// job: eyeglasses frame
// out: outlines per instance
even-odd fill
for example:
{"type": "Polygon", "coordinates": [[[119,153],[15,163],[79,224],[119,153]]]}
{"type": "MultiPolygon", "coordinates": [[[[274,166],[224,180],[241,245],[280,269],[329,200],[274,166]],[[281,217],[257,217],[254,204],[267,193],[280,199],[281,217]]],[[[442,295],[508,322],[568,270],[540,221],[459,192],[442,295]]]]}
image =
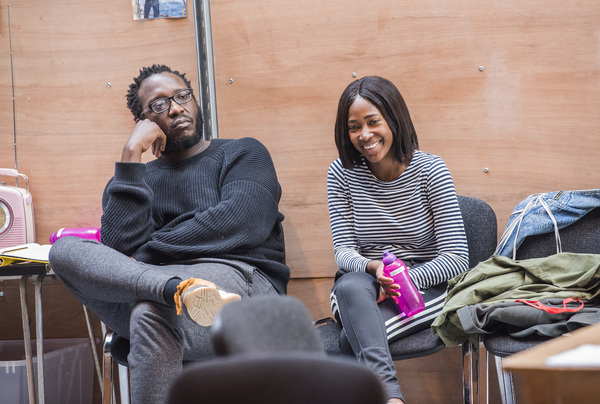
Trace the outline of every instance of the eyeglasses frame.
{"type": "Polygon", "coordinates": [[[150,103],[148,107],[142,113],[142,118],[145,118],[145,115],[149,110],[158,115],[161,114],[170,109],[173,101],[179,105],[183,105],[191,101],[194,97],[193,92],[191,88],[186,88],[176,92],[172,96],[168,97],[162,97],[155,100],[150,103]],[[169,101],[168,107],[164,110],[158,113],[153,110],[151,106],[152,106],[155,102],[166,99],[169,101]],[[189,100],[182,102],[178,102],[175,98],[178,94],[185,91],[189,91],[191,96],[189,100]]]}

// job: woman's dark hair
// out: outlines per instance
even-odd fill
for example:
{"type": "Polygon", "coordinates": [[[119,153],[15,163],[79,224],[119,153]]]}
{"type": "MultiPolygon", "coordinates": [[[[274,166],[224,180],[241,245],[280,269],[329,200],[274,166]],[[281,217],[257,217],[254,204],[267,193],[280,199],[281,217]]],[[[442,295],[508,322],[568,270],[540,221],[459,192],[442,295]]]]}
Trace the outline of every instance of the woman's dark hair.
{"type": "MultiPolygon", "coordinates": [[[[185,75],[165,65],[161,65],[153,64],[153,66],[141,68],[138,76],[134,78],[134,82],[130,84],[129,89],[126,95],[127,105],[134,117],[135,121],[142,119],[143,106],[139,98],[138,93],[141,83],[147,78],[155,74],[166,72],[171,73],[181,78],[188,88],[192,89],[191,83],[185,76],[185,75]]],[[[193,95],[193,89],[192,91],[192,97],[193,95]]]]}
{"type": "Polygon", "coordinates": [[[418,147],[418,139],[408,109],[402,96],[394,84],[388,80],[377,76],[367,76],[353,82],[345,89],[340,98],[334,132],[335,140],[341,162],[345,169],[351,169],[355,166],[360,164],[361,156],[350,140],[348,125],[348,110],[358,96],[363,98],[372,104],[379,110],[393,134],[394,140],[392,147],[395,157],[401,164],[409,164],[412,159],[414,152],[418,147]]]}

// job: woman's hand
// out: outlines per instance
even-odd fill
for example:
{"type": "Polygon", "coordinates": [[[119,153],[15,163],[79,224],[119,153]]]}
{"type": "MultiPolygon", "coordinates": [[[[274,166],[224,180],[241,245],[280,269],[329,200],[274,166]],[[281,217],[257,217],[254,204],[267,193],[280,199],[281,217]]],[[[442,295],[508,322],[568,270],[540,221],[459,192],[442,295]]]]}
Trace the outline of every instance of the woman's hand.
{"type": "Polygon", "coordinates": [[[383,272],[384,265],[382,261],[374,260],[367,263],[367,272],[376,278],[380,285],[380,289],[379,294],[377,299],[377,303],[378,303],[392,296],[400,296],[400,285],[394,283],[394,278],[386,277],[383,272]]]}

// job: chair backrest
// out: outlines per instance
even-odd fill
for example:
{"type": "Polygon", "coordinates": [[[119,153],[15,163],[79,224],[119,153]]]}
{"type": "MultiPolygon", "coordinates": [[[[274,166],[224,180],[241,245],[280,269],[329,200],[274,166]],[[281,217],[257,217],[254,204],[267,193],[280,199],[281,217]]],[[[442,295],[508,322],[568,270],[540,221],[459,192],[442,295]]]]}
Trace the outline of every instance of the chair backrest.
{"type": "Polygon", "coordinates": [[[477,198],[458,195],[458,201],[462,215],[469,249],[469,268],[475,267],[478,263],[486,260],[491,257],[495,250],[497,243],[497,218],[492,208],[484,201],[477,198]]]}
{"type": "Polygon", "coordinates": [[[303,303],[295,297],[274,295],[275,296],[257,296],[242,300],[223,307],[216,315],[211,331],[211,339],[217,355],[229,355],[236,354],[286,352],[295,351],[316,352],[324,355],[324,348],[320,338],[313,325],[312,318],[303,303]]]}
{"type": "Polygon", "coordinates": [[[314,404],[327,403],[362,404],[366,403],[385,404],[384,388],[375,373],[356,362],[304,352],[292,352],[286,354],[280,353],[256,355],[232,355],[194,364],[184,369],[171,387],[168,404],[194,404],[198,403],[225,404],[239,403],[258,404],[314,404]]]}
{"type": "Polygon", "coordinates": [[[383,386],[376,374],[362,365],[347,359],[328,357],[309,313],[301,301],[291,296],[258,296],[245,299],[223,307],[217,314],[211,330],[211,337],[217,356],[214,360],[196,363],[186,367],[171,387],[168,404],[182,404],[204,402],[215,404],[236,403],[285,404],[325,403],[342,402],[346,404],[385,403],[383,386]]]}
{"type": "MultiPolygon", "coordinates": [[[[575,222],[559,231],[560,238],[563,252],[579,253],[600,254],[600,208],[596,208],[575,222]]],[[[546,257],[557,253],[556,246],[556,240],[554,232],[526,237],[517,250],[516,255],[516,259],[520,260],[525,259],[546,257]]]]}

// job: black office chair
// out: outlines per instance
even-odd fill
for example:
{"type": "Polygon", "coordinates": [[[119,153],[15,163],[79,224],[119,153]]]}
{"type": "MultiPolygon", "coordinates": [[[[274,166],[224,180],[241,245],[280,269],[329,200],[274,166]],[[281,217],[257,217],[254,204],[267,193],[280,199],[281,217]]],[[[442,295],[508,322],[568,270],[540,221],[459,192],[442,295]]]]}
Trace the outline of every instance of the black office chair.
{"type": "MultiPolygon", "coordinates": [[[[487,352],[494,357],[498,376],[501,398],[504,404],[515,403],[514,385],[511,374],[503,371],[503,358],[530,348],[548,340],[552,338],[535,334],[524,338],[514,338],[503,332],[498,332],[491,334],[484,334],[480,337],[487,352]]],[[[559,231],[563,252],[600,254],[600,208],[596,208],[577,221],[559,231]]],[[[516,260],[545,257],[556,254],[556,240],[554,232],[526,237],[516,252],[516,260]]]]}
{"type": "Polygon", "coordinates": [[[347,359],[328,357],[306,308],[298,299],[290,296],[261,296],[243,300],[224,307],[217,314],[211,332],[211,338],[218,358],[194,364],[184,369],[172,386],[168,404],[209,403],[213,404],[244,403],[276,404],[334,403],[338,402],[346,404],[385,403],[383,386],[376,375],[365,367],[347,359]]]}
{"type": "Polygon", "coordinates": [[[185,369],[174,383],[167,404],[196,404],[200,403],[221,404],[308,404],[328,404],[333,403],[356,404],[385,404],[384,390],[377,376],[371,371],[355,362],[304,352],[278,353],[267,355],[238,355],[222,357],[193,365],[185,369]]]}
{"type": "MultiPolygon", "coordinates": [[[[495,213],[487,203],[477,198],[458,195],[458,200],[462,215],[469,249],[469,268],[475,267],[479,262],[487,260],[494,252],[497,242],[497,222],[495,213]]],[[[445,346],[441,339],[429,329],[427,329],[394,342],[390,344],[390,350],[393,360],[397,361],[427,356],[441,351],[445,346]]],[[[477,347],[473,347],[470,343],[466,343],[462,345],[463,355],[463,395],[465,403],[473,403],[479,394],[478,363],[479,354],[477,347]]],[[[323,341],[327,353],[331,355],[351,355],[351,352],[342,352],[339,342],[342,328],[333,318],[319,320],[315,323],[323,341]]]]}
{"type": "MultiPolygon", "coordinates": [[[[308,352],[325,357],[323,345],[312,324],[312,320],[303,304],[296,298],[289,296],[277,296],[260,296],[243,299],[243,303],[239,302],[225,306],[218,312],[211,328],[211,342],[215,355],[200,358],[200,362],[220,356],[242,354],[287,353],[294,351],[308,352]]],[[[115,363],[122,365],[121,369],[128,368],[127,357],[130,347],[129,340],[108,332],[105,342],[105,353],[104,392],[111,392],[114,384],[112,373],[115,363]]],[[[120,394],[121,398],[129,396],[128,385],[123,385],[120,394]]],[[[110,394],[104,394],[104,404],[110,404],[112,398],[110,394]]],[[[194,365],[196,361],[184,362],[184,367],[194,365]]],[[[256,364],[251,360],[248,366],[256,364]]],[[[222,369],[219,364],[216,369],[222,369]]],[[[225,368],[229,367],[224,363],[225,368]]]]}
{"type": "MultiPolygon", "coordinates": [[[[252,391],[250,381],[260,379],[259,375],[270,377],[280,385],[268,387],[274,397],[281,397],[288,388],[293,391],[303,385],[312,398],[329,397],[324,385],[329,385],[333,392],[344,397],[355,394],[357,398],[345,400],[351,403],[369,403],[369,401],[359,401],[366,390],[377,400],[380,387],[383,398],[383,389],[376,375],[365,369],[357,369],[357,364],[338,361],[333,362],[326,356],[322,342],[313,325],[312,319],[303,303],[295,297],[274,295],[252,297],[223,307],[217,314],[211,329],[211,341],[215,355],[196,361],[184,363],[184,374],[173,394],[178,403],[202,402],[207,397],[213,397],[205,402],[220,403],[237,401],[216,401],[234,397],[242,398],[236,402],[268,403],[273,401],[262,401],[263,391],[252,391]],[[341,370],[345,365],[347,370],[339,374],[344,378],[331,382],[326,378],[319,383],[313,379],[318,375],[341,370]],[[204,376],[211,373],[223,375],[217,391],[209,390],[217,384],[206,382],[213,376],[204,376]],[[203,381],[187,388],[187,393],[182,396],[181,392],[190,379],[201,376],[203,381]],[[306,369],[321,366],[322,370],[303,375],[306,369]],[[227,380],[243,376],[248,379],[222,384],[227,380]],[[204,395],[196,395],[195,389],[199,384],[204,395]],[[231,370],[237,367],[246,370],[240,374],[231,370]],[[356,382],[355,377],[365,377],[364,382],[356,382]],[[342,387],[346,387],[347,393],[341,393],[342,387]],[[306,357],[300,362],[296,361],[298,357],[306,357]],[[280,373],[270,374],[275,368],[280,373]],[[353,370],[357,376],[348,376],[353,370]],[[221,360],[234,356],[232,360],[221,360]],[[189,394],[188,399],[181,400],[189,394]],[[263,369],[267,365],[273,367],[263,369]],[[249,394],[256,395],[253,399],[249,394]]],[[[104,348],[104,404],[111,404],[114,383],[113,374],[114,364],[120,364],[126,369],[130,341],[113,333],[107,333],[104,348]]],[[[125,384],[119,395],[128,399],[129,390],[125,384]]],[[[291,401],[287,399],[279,402],[300,402],[295,398],[291,401]]]]}
{"type": "Polygon", "coordinates": [[[225,306],[216,315],[211,331],[211,339],[214,350],[218,356],[225,356],[241,354],[285,353],[296,351],[319,353],[325,357],[323,344],[313,326],[312,319],[303,303],[298,299],[292,296],[276,296],[257,296],[225,306]]]}

